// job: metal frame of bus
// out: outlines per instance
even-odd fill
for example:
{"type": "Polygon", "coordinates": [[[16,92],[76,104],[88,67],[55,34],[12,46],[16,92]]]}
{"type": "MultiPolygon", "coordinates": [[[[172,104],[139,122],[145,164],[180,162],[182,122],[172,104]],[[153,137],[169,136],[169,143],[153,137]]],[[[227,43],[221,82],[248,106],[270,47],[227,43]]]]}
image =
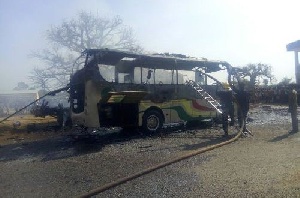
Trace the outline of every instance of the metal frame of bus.
{"type": "MultiPolygon", "coordinates": [[[[83,54],[85,57],[85,63],[83,68],[75,72],[70,81],[70,93],[71,117],[73,125],[80,126],[87,128],[111,127],[134,128],[142,127],[146,132],[156,132],[160,130],[164,124],[190,122],[216,118],[220,115],[214,108],[191,87],[180,81],[178,71],[192,71],[196,68],[201,68],[208,72],[214,72],[223,69],[227,62],[219,61],[210,61],[206,59],[189,58],[183,55],[166,54],[146,55],[115,50],[103,49],[87,49],[83,54]],[[159,71],[170,71],[166,73],[172,75],[170,84],[158,80],[155,77],[159,71]],[[114,68],[114,73],[110,80],[105,79],[100,70],[109,66],[114,68]],[[139,79],[133,79],[138,76],[139,79]],[[122,77],[124,81],[119,80],[122,77]],[[124,75],[120,77],[120,73],[124,75]]],[[[212,92],[216,89],[207,86],[212,92]]]]}

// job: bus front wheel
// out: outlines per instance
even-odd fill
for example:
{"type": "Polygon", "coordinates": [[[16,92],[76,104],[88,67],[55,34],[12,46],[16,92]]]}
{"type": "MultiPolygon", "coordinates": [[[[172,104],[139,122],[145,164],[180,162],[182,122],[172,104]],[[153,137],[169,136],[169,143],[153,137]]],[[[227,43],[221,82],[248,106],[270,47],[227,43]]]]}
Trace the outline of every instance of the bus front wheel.
{"type": "Polygon", "coordinates": [[[160,131],[163,125],[163,118],[160,112],[159,112],[155,110],[150,110],[146,112],[143,117],[143,122],[142,126],[144,131],[151,134],[156,133],[160,131]]]}

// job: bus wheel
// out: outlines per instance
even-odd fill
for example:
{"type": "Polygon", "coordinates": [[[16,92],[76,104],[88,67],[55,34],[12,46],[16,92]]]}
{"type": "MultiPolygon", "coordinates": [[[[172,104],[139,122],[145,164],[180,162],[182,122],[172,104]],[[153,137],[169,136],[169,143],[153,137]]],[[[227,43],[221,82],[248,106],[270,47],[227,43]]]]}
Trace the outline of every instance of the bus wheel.
{"type": "Polygon", "coordinates": [[[143,121],[142,126],[144,131],[151,134],[151,133],[155,133],[160,131],[162,127],[163,123],[163,118],[160,112],[159,112],[155,110],[148,110],[143,116],[143,121]]]}

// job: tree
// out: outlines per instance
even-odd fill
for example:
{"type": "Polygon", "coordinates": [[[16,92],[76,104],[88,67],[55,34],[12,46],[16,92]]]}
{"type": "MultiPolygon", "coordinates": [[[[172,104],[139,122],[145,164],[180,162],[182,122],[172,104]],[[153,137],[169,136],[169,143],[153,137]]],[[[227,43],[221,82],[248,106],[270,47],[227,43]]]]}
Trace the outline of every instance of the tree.
{"type": "Polygon", "coordinates": [[[47,70],[37,68],[36,66],[31,73],[33,75],[29,77],[33,82],[34,84],[39,86],[42,90],[49,90],[50,87],[48,87],[48,82],[50,79],[49,73],[47,73],[47,70]]]}
{"type": "Polygon", "coordinates": [[[25,90],[26,90],[30,87],[24,82],[18,82],[17,86],[14,88],[12,89],[18,91],[25,90]]]}
{"type": "Polygon", "coordinates": [[[49,44],[48,48],[31,54],[32,57],[37,59],[44,63],[44,67],[36,67],[31,73],[30,79],[39,86],[46,89],[65,86],[68,82],[73,70],[79,68],[73,68],[73,64],[75,60],[84,49],[99,48],[108,48],[134,52],[138,52],[141,51],[141,47],[139,46],[134,38],[133,33],[131,28],[123,25],[122,19],[118,16],[111,18],[104,18],[90,14],[92,13],[80,12],[76,19],[72,19],[68,21],[64,21],[61,25],[53,26],[48,30],[46,32],[46,38],[49,44]]]}
{"type": "Polygon", "coordinates": [[[241,67],[238,67],[234,68],[236,74],[240,76],[239,77],[249,82],[250,89],[255,87],[255,85],[259,84],[262,79],[264,84],[268,84],[268,82],[272,82],[273,79],[274,81],[274,77],[272,74],[272,68],[271,66],[266,64],[259,63],[257,64],[249,64],[245,66],[241,67]]]}
{"type": "Polygon", "coordinates": [[[277,84],[280,85],[287,85],[291,84],[292,78],[285,77],[277,84]]]}

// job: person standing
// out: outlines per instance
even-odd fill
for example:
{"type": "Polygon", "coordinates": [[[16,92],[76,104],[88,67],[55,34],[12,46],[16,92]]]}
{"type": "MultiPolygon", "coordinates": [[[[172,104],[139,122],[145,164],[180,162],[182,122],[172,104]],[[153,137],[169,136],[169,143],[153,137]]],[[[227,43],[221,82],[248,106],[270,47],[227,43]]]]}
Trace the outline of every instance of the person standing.
{"type": "Polygon", "coordinates": [[[233,98],[233,94],[231,90],[222,90],[224,91],[219,91],[218,90],[217,95],[220,99],[220,101],[222,112],[222,126],[225,134],[224,135],[225,137],[228,136],[228,125],[229,123],[231,127],[232,126],[234,125],[234,111],[233,98]],[[230,124],[228,121],[228,117],[230,117],[230,124]]]}
{"type": "Polygon", "coordinates": [[[240,128],[243,127],[242,131],[245,135],[249,133],[251,135],[252,135],[251,131],[248,130],[246,126],[247,115],[248,115],[250,104],[250,94],[245,90],[245,86],[244,82],[242,82],[240,77],[237,71],[238,69],[229,65],[227,66],[228,78],[228,83],[233,91],[234,93],[234,97],[237,104],[238,123],[240,128]],[[236,88],[234,84],[232,82],[232,77],[235,77],[237,80],[238,84],[238,88],[236,88]]]}
{"type": "Polygon", "coordinates": [[[238,88],[237,88],[233,85],[231,86],[234,92],[235,92],[235,96],[237,104],[237,110],[239,127],[241,128],[243,125],[243,130],[241,131],[245,134],[249,133],[250,134],[252,135],[252,133],[247,129],[246,124],[247,116],[249,111],[250,103],[250,97],[249,93],[245,90],[245,84],[242,82],[240,82],[238,86],[240,87],[238,88]]]}
{"type": "Polygon", "coordinates": [[[289,112],[291,113],[292,123],[292,129],[291,133],[295,133],[299,131],[298,126],[297,108],[298,105],[297,104],[297,91],[294,89],[292,89],[289,94],[289,112]]]}

